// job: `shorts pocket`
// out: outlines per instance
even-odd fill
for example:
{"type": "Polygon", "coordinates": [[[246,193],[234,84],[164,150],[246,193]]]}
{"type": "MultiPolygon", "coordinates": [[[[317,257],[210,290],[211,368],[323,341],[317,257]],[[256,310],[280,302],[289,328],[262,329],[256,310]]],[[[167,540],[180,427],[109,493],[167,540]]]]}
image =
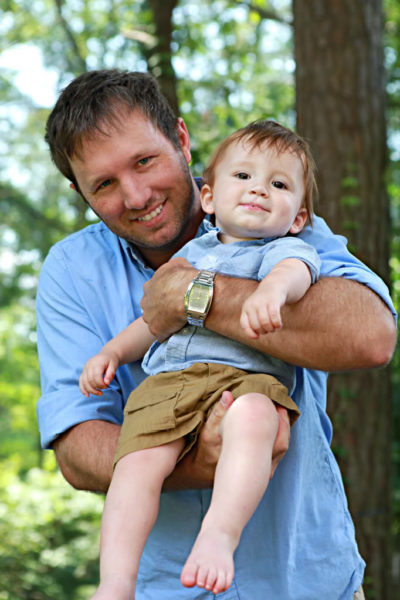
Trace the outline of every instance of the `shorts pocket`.
{"type": "Polygon", "coordinates": [[[124,421],[133,421],[135,430],[143,433],[145,432],[150,433],[174,428],[176,424],[175,410],[177,390],[157,390],[157,392],[152,391],[143,385],[133,391],[129,397],[124,413],[124,421]]]}

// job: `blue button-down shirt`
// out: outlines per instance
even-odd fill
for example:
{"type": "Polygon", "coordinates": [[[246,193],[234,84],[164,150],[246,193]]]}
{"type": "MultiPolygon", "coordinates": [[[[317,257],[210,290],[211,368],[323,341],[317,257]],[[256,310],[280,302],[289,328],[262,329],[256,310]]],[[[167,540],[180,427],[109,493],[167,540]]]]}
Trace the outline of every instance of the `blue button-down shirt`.
{"type": "MultiPolygon", "coordinates": [[[[195,267],[200,270],[204,269],[237,277],[262,280],[278,262],[290,258],[295,258],[307,264],[313,284],[319,278],[320,260],[316,251],[313,247],[297,237],[289,236],[278,238],[269,238],[241,241],[224,244],[218,238],[219,229],[213,226],[205,219],[200,230],[205,232],[187,243],[176,255],[186,259],[195,267]]],[[[146,374],[153,375],[162,372],[184,369],[197,362],[207,362],[225,364],[244,370],[273,375],[292,393],[295,380],[295,367],[234,340],[225,337],[205,328],[188,325],[173,335],[163,343],[155,342],[143,359],[142,366],[146,374]]],[[[232,292],[234,293],[234,282],[232,292]]]]}
{"type": "MultiPolygon", "coordinates": [[[[298,368],[293,399],[300,408],[301,416],[292,428],[290,447],[275,474],[262,501],[244,531],[235,556],[235,578],[231,588],[217,597],[222,600],[350,600],[362,582],[364,563],[359,555],[338,467],[330,448],[332,430],[326,411],[326,373],[298,368]]],[[[49,447],[60,433],[85,420],[101,419],[120,424],[123,417],[123,407],[130,391],[145,377],[139,363],[120,367],[114,381],[101,398],[92,396],[88,399],[79,393],[78,380],[83,366],[107,341],[139,316],[143,284],[153,274],[126,243],[110,232],[102,222],[72,235],[54,246],[46,259],[41,272],[37,297],[38,343],[42,389],[37,411],[43,447],[49,447]]],[[[162,493],[159,517],[147,543],[141,562],[136,600],[211,600],[213,594],[197,588],[187,589],[180,585],[179,575],[196,536],[210,500],[211,490],[162,493]]],[[[332,234],[323,220],[316,218],[313,229],[307,227],[299,236],[315,247],[321,258],[321,276],[342,276],[369,285],[393,309],[386,286],[379,278],[347,252],[344,238],[332,234]]]]}

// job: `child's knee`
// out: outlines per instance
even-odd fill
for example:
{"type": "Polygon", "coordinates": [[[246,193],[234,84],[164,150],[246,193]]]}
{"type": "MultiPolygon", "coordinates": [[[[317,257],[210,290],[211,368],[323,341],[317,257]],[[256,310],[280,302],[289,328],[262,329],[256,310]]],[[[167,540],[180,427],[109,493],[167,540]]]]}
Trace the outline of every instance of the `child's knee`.
{"type": "Polygon", "coordinates": [[[279,421],[279,416],[274,403],[269,397],[264,394],[258,393],[247,393],[237,398],[233,404],[229,409],[225,419],[228,417],[237,421],[242,431],[248,430],[252,431],[261,430],[267,430],[272,433],[277,432],[279,421]]]}

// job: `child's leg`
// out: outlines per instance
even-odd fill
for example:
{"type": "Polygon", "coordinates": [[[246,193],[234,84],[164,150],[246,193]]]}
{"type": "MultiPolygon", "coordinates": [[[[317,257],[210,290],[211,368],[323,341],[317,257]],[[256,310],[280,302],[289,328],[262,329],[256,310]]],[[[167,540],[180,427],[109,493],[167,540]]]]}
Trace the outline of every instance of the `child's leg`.
{"type": "Polygon", "coordinates": [[[142,552],[149,534],[155,522],[158,512],[161,489],[165,478],[172,472],[185,441],[181,439],[165,445],[131,453],[118,460],[106,500],[102,519],[100,553],[100,586],[92,598],[98,600],[134,600],[137,574],[142,552]]]}
{"type": "Polygon", "coordinates": [[[229,409],[222,422],[221,431],[223,440],[221,455],[217,466],[211,503],[209,509],[204,518],[200,532],[185,565],[181,575],[181,583],[189,588],[195,585],[211,590],[215,594],[220,593],[231,585],[234,573],[233,554],[238,544],[242,531],[258,505],[267,487],[270,477],[273,445],[278,431],[278,414],[272,401],[265,394],[249,393],[238,398],[229,409]]]}

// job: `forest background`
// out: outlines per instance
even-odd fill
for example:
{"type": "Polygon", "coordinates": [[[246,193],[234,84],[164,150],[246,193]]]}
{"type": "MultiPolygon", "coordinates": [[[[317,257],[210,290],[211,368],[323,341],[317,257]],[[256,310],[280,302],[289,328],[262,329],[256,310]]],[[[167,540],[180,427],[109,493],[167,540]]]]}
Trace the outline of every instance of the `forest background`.
{"type": "MultiPolygon", "coordinates": [[[[398,308],[400,292],[400,5],[397,0],[242,0],[2,0],[0,7],[0,527],[0,600],[85,600],[93,590],[97,577],[98,538],[103,498],[71,489],[60,477],[52,453],[40,449],[35,410],[40,388],[36,349],[34,303],[38,272],[52,243],[96,219],[52,166],[43,139],[45,120],[59,90],[75,76],[86,70],[114,67],[153,72],[169,100],[188,125],[193,144],[193,172],[198,175],[216,143],[239,126],[259,117],[272,117],[296,129],[309,140],[319,169],[318,177],[321,199],[316,209],[336,232],[347,236],[351,249],[386,280],[398,308]],[[22,49],[27,57],[21,73],[33,71],[33,60],[39,56],[46,71],[40,71],[28,90],[22,86],[21,74],[8,66],[13,53],[22,49]]],[[[400,395],[399,352],[388,368],[331,376],[328,409],[335,426],[333,446],[340,464],[362,553],[368,564],[364,586],[369,600],[387,600],[400,596],[400,395]]]]}

